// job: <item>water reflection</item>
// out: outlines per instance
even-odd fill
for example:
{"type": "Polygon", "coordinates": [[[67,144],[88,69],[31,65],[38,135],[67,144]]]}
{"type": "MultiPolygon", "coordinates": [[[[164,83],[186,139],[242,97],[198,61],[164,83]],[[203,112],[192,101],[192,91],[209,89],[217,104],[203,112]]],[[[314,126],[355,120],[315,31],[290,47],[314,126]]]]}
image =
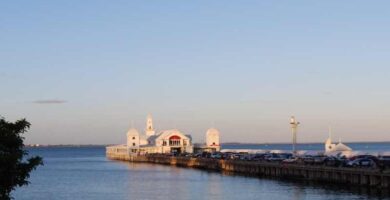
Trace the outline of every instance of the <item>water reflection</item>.
{"type": "Polygon", "coordinates": [[[378,193],[378,190],[367,188],[327,185],[309,182],[302,182],[264,178],[243,177],[239,175],[226,172],[222,173],[193,169],[189,169],[171,166],[165,166],[150,164],[128,164],[130,171],[137,172],[137,171],[151,173],[148,175],[137,174],[143,179],[134,178],[136,174],[132,174],[132,178],[128,195],[137,199],[157,195],[156,199],[215,199],[219,200],[226,199],[271,199],[275,198],[280,199],[290,199],[294,200],[307,199],[381,199],[388,197],[383,194],[378,193]],[[149,191],[145,193],[140,193],[139,190],[149,191]]]}
{"type": "MultiPolygon", "coordinates": [[[[305,182],[264,178],[245,177],[229,173],[222,173],[168,166],[151,164],[129,163],[120,162],[115,164],[114,171],[110,171],[100,178],[107,183],[103,183],[95,179],[95,184],[87,183],[90,185],[100,189],[101,194],[100,198],[96,197],[98,195],[85,195],[95,193],[98,191],[81,187],[83,194],[80,199],[93,199],[91,197],[98,199],[106,199],[114,196],[117,199],[148,199],[159,200],[192,199],[196,200],[203,199],[229,200],[230,199],[290,199],[294,200],[307,199],[317,199],[321,200],[330,199],[379,199],[384,198],[383,194],[379,194],[377,190],[367,188],[327,185],[309,182],[305,182]],[[112,179],[116,176],[116,180],[112,179]]],[[[82,178],[84,171],[78,172],[78,170],[85,169],[85,166],[81,166],[74,169],[82,178]]],[[[67,182],[73,183],[78,182],[78,176],[71,179],[63,179],[67,182]]],[[[94,174],[100,175],[96,169],[102,169],[96,166],[94,174]]],[[[74,188],[67,186],[68,190],[75,190],[74,188]]],[[[68,197],[63,195],[61,199],[68,197]]],[[[110,161],[106,164],[110,165],[110,161]]]]}

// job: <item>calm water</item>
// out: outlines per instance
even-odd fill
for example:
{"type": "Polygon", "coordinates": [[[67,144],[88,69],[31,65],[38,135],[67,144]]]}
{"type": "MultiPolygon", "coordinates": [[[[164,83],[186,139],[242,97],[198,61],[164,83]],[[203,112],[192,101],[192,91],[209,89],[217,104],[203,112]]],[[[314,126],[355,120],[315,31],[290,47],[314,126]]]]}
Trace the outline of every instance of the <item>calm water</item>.
{"type": "Polygon", "coordinates": [[[185,168],[147,164],[135,164],[123,162],[110,161],[105,158],[105,147],[95,147],[65,148],[38,148],[30,149],[31,153],[43,156],[45,165],[32,173],[30,186],[19,188],[13,194],[16,200],[67,199],[71,200],[78,199],[104,200],[109,199],[151,199],[156,200],[193,199],[218,199],[222,200],[237,199],[316,199],[320,200],[349,199],[390,199],[386,197],[380,197],[376,192],[363,189],[340,188],[339,186],[333,186],[311,185],[306,183],[236,176],[185,168]]]}

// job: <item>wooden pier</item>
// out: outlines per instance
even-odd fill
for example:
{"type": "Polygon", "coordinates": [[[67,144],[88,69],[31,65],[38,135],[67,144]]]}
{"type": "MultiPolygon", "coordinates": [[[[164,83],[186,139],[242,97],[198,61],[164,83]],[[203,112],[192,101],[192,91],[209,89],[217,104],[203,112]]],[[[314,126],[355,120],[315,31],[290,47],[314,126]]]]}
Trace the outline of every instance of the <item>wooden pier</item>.
{"type": "Polygon", "coordinates": [[[135,162],[142,162],[158,164],[171,165],[217,171],[224,172],[229,172],[246,175],[260,177],[274,177],[284,179],[294,179],[328,183],[343,184],[376,188],[388,194],[390,190],[390,172],[385,172],[378,169],[351,168],[337,167],[319,166],[290,164],[284,164],[259,161],[223,160],[207,158],[176,157],[172,157],[161,155],[132,156],[127,154],[119,153],[107,152],[108,159],[135,162]]]}

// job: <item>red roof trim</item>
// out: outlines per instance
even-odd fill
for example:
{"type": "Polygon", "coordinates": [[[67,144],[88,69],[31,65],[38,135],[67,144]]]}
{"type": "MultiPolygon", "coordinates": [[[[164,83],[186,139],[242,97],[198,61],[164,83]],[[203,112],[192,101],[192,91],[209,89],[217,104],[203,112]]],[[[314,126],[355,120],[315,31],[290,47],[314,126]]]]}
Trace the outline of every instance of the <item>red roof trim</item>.
{"type": "Polygon", "coordinates": [[[169,140],[174,140],[174,139],[178,140],[182,139],[178,136],[176,135],[174,135],[170,137],[169,140]]]}

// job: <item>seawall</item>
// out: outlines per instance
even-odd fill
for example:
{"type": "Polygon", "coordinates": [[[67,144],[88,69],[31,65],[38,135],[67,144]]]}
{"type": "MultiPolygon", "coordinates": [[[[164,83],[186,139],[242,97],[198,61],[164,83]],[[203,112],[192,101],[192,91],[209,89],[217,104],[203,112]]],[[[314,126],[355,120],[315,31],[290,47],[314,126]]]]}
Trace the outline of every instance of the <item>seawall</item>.
{"type": "Polygon", "coordinates": [[[321,166],[314,166],[291,164],[284,165],[277,163],[251,161],[231,160],[221,160],[206,158],[174,157],[159,155],[134,156],[126,154],[107,153],[107,158],[115,160],[134,162],[141,162],[158,164],[171,165],[224,172],[229,172],[257,177],[273,177],[283,179],[294,179],[328,183],[353,185],[365,187],[371,187],[379,189],[387,194],[390,190],[390,172],[384,172],[377,169],[349,168],[345,168],[321,166]]]}

